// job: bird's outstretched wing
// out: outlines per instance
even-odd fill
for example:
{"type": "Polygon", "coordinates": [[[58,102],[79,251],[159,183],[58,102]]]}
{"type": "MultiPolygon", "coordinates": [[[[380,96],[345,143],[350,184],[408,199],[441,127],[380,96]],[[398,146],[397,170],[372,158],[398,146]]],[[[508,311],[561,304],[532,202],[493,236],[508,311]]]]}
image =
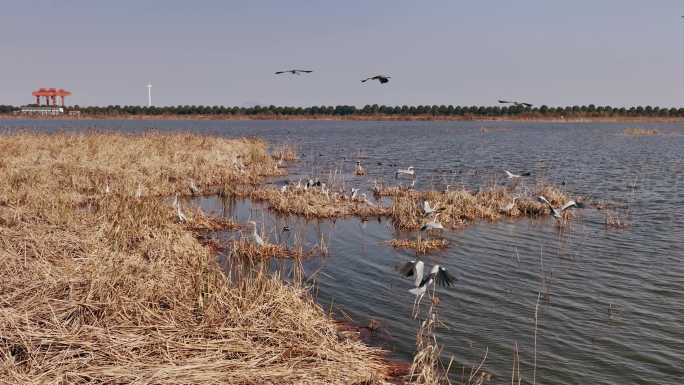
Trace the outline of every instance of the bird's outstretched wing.
{"type": "Polygon", "coordinates": [[[415,270],[415,266],[417,262],[418,261],[414,260],[405,263],[397,267],[397,271],[404,276],[409,277],[413,275],[415,270]]]}
{"type": "Polygon", "coordinates": [[[449,274],[446,268],[440,266],[434,278],[436,284],[445,287],[449,287],[455,284],[456,278],[449,274]]]}
{"type": "Polygon", "coordinates": [[[303,73],[311,73],[314,71],[312,70],[295,70],[295,71],[303,73]]]}
{"type": "Polygon", "coordinates": [[[537,199],[538,199],[539,202],[547,204],[547,205],[553,209],[553,208],[551,204],[545,197],[540,195],[537,199]]]}
{"type": "Polygon", "coordinates": [[[528,170],[528,172],[523,172],[519,174],[522,176],[527,177],[531,176],[531,174],[528,170]]]}
{"type": "Polygon", "coordinates": [[[524,102],[522,103],[518,103],[521,105],[528,108],[533,106],[533,104],[528,103],[524,102]]]}
{"type": "Polygon", "coordinates": [[[379,80],[381,84],[387,83],[389,81],[388,78],[384,77],[379,77],[378,80],[379,80]]]}
{"type": "Polygon", "coordinates": [[[564,211],[570,208],[576,207],[577,205],[577,204],[574,200],[570,200],[560,208],[560,211],[564,211]]]}
{"type": "Polygon", "coordinates": [[[278,71],[274,73],[277,74],[275,75],[282,74],[290,71],[278,71]]]}
{"type": "Polygon", "coordinates": [[[512,102],[505,100],[504,100],[498,100],[498,103],[504,104],[508,104],[512,102]]]}
{"type": "Polygon", "coordinates": [[[373,79],[371,78],[367,78],[360,81],[363,83],[367,81],[373,79]]]}

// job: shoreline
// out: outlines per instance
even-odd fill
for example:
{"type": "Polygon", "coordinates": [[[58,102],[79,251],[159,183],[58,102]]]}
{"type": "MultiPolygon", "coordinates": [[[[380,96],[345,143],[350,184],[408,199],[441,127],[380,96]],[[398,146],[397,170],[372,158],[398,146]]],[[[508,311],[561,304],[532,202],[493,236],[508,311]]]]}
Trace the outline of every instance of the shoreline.
{"type": "Polygon", "coordinates": [[[659,124],[670,123],[684,123],[684,117],[647,117],[643,116],[633,117],[616,116],[610,117],[573,117],[569,118],[559,117],[515,116],[494,117],[474,116],[417,115],[409,116],[381,115],[363,115],[343,116],[321,115],[275,115],[269,114],[247,115],[88,115],[72,116],[68,115],[52,116],[20,115],[10,114],[0,114],[0,120],[14,121],[31,120],[37,120],[76,121],[80,120],[107,121],[125,120],[136,121],[391,121],[402,122],[421,121],[476,122],[486,123],[491,122],[519,122],[542,123],[651,123],[659,124]]]}

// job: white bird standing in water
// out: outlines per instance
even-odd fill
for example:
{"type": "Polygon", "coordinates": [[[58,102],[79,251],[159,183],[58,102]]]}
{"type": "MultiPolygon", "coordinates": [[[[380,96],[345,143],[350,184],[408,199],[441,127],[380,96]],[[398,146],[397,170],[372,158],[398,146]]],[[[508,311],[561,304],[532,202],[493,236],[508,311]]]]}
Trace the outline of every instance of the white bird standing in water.
{"type": "Polygon", "coordinates": [[[189,187],[190,191],[193,196],[195,195],[199,195],[201,192],[201,191],[196,185],[193,179],[190,179],[189,184],[190,184],[189,187]]]}
{"type": "Polygon", "coordinates": [[[358,196],[359,188],[352,188],[351,191],[351,195],[350,199],[353,200],[355,200],[358,196]]]}
{"type": "Polygon", "coordinates": [[[188,219],[185,214],[181,211],[181,207],[179,203],[176,207],[177,213],[177,218],[180,223],[184,223],[188,222],[188,219]]]}
{"type": "Polygon", "coordinates": [[[263,240],[259,235],[257,231],[257,226],[256,222],[252,221],[249,221],[249,224],[252,225],[252,234],[250,234],[250,237],[253,242],[259,246],[263,246],[266,244],[263,240]]]}
{"type": "Polygon", "coordinates": [[[550,214],[559,221],[562,217],[562,213],[566,210],[571,208],[580,207],[574,200],[571,200],[564,204],[564,205],[557,208],[554,208],[548,200],[543,196],[539,196],[538,199],[541,202],[546,204],[550,209],[550,214]]]}
{"type": "Polygon", "coordinates": [[[280,189],[280,191],[281,193],[285,193],[287,190],[287,185],[283,185],[280,189]]]}
{"type": "Polygon", "coordinates": [[[372,207],[376,207],[376,204],[370,201],[367,196],[366,193],[362,193],[364,194],[361,194],[361,197],[364,202],[365,203],[370,206],[372,207]]]}
{"type": "Polygon", "coordinates": [[[413,166],[411,166],[406,169],[398,169],[395,174],[395,178],[397,178],[401,175],[411,176],[411,177],[415,176],[415,171],[413,166]]]}

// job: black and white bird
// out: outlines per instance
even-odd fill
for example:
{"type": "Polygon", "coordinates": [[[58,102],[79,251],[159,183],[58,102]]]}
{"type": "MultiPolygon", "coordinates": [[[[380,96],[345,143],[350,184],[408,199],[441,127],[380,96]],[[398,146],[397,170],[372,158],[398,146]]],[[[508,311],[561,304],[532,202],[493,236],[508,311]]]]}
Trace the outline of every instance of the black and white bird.
{"type": "Polygon", "coordinates": [[[515,179],[523,177],[529,176],[532,174],[529,172],[524,172],[520,174],[515,174],[507,170],[504,170],[509,180],[510,179],[515,179]]]}
{"type": "Polygon", "coordinates": [[[300,75],[303,73],[311,73],[314,71],[310,70],[293,69],[289,70],[278,71],[274,73],[277,75],[288,73],[295,75],[300,75]]]}
{"type": "Polygon", "coordinates": [[[405,169],[398,169],[395,174],[395,178],[397,178],[400,176],[405,176],[414,177],[415,175],[415,171],[413,166],[411,166],[405,169]]]}
{"type": "Polygon", "coordinates": [[[414,285],[416,286],[408,291],[416,296],[414,303],[414,316],[416,315],[415,311],[417,306],[422,299],[430,285],[437,285],[448,288],[455,284],[456,278],[451,275],[446,268],[438,264],[433,266],[429,274],[424,276],[424,263],[419,260],[412,260],[401,265],[398,270],[403,276],[408,277],[414,276],[414,285]]]}
{"type": "Polygon", "coordinates": [[[420,232],[421,231],[441,230],[445,228],[443,226],[438,220],[438,216],[439,218],[440,213],[436,213],[433,219],[430,221],[422,225],[423,226],[420,228],[420,232]]]}
{"type": "Polygon", "coordinates": [[[512,101],[503,100],[499,100],[497,101],[501,104],[511,104],[515,106],[519,106],[526,107],[528,108],[533,106],[534,105],[526,102],[512,101]]]}
{"type": "Polygon", "coordinates": [[[362,83],[364,83],[369,80],[377,80],[382,84],[388,83],[390,78],[392,78],[390,76],[382,75],[377,75],[375,76],[366,78],[366,79],[361,80],[362,83]]]}
{"type": "Polygon", "coordinates": [[[550,213],[554,218],[558,219],[558,220],[562,218],[562,213],[566,210],[572,208],[579,208],[583,207],[573,200],[568,201],[563,205],[559,207],[553,207],[549,201],[543,196],[539,196],[538,201],[546,204],[550,209],[550,213]]]}

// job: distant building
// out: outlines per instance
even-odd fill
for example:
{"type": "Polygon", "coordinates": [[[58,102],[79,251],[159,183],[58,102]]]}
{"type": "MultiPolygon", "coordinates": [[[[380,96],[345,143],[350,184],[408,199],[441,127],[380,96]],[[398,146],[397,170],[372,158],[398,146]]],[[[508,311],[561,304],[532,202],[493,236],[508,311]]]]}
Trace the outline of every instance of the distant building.
{"type": "MultiPolygon", "coordinates": [[[[21,114],[27,114],[49,116],[61,115],[65,113],[65,97],[70,95],[72,93],[63,89],[51,88],[41,88],[32,92],[32,96],[35,97],[35,105],[23,106],[20,110],[14,113],[21,114]],[[44,100],[45,104],[40,104],[44,100]]],[[[79,115],[81,111],[74,111],[72,110],[67,112],[70,115],[79,115]]]]}

